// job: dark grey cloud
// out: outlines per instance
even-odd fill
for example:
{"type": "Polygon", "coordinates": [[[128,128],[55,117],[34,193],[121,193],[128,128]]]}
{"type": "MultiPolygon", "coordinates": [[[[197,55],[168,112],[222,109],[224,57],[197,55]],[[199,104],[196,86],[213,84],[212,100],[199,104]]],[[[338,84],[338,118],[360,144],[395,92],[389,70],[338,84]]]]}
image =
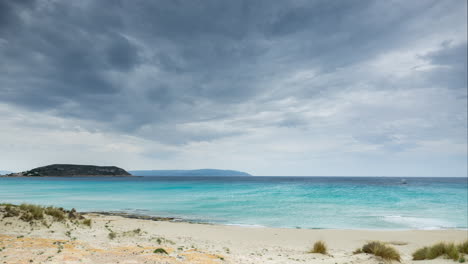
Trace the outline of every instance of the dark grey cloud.
{"type": "Polygon", "coordinates": [[[423,58],[430,61],[434,65],[438,67],[438,68],[430,73],[429,79],[434,83],[436,83],[444,87],[466,90],[467,88],[467,48],[467,42],[454,45],[447,43],[442,43],[441,47],[438,51],[431,52],[423,56],[423,58]]]}
{"type": "MultiPolygon", "coordinates": [[[[314,80],[274,90],[275,81],[305,69],[314,69],[318,76],[329,76],[385,53],[396,47],[400,47],[434,31],[443,31],[454,23],[462,23],[463,17],[448,18],[453,11],[466,7],[466,3],[454,1],[345,1],[132,1],[24,1],[2,0],[0,6],[0,102],[94,124],[87,129],[118,131],[171,143],[209,140],[242,134],[241,130],[222,128],[210,131],[180,128],[182,124],[212,120],[219,122],[235,119],[239,116],[254,115],[267,109],[261,106],[288,97],[296,98],[300,104],[308,104],[310,100],[330,96],[355,84],[361,76],[354,76],[352,82],[347,77],[314,80]]],[[[441,68],[428,73],[423,82],[430,81],[442,88],[466,88],[466,59],[466,37],[464,44],[441,44],[438,51],[420,55],[424,59],[441,68]]],[[[300,114],[286,113],[274,121],[268,121],[266,125],[282,127],[307,127],[308,119],[300,114]]],[[[399,85],[373,85],[374,89],[391,90],[399,85]]],[[[383,84],[382,80],[371,80],[371,84],[383,84]]]]}

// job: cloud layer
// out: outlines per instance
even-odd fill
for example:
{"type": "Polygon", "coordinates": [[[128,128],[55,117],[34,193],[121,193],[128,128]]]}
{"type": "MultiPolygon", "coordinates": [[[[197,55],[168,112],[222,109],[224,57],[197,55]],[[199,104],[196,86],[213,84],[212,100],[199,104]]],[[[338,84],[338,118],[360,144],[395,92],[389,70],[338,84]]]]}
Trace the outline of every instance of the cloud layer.
{"type": "Polygon", "coordinates": [[[258,175],[376,175],[465,176],[467,168],[467,9],[465,1],[353,1],[341,2],[319,1],[110,1],[6,0],[0,2],[0,112],[4,129],[0,132],[1,169],[19,170],[52,162],[115,163],[129,169],[186,168],[216,167],[245,170],[258,175]]]}

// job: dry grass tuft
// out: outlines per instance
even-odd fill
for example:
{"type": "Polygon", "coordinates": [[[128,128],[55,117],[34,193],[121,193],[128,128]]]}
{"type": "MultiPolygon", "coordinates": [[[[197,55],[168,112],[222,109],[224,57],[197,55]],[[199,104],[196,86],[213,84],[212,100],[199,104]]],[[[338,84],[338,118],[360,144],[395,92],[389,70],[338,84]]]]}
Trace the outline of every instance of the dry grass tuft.
{"type": "Polygon", "coordinates": [[[21,210],[25,212],[22,217],[26,221],[36,220],[40,220],[44,218],[44,208],[40,206],[30,204],[26,204],[24,203],[19,206],[20,210],[21,210]]]}
{"type": "Polygon", "coordinates": [[[458,260],[460,256],[459,251],[464,250],[464,243],[460,244],[457,248],[454,243],[448,243],[440,242],[430,247],[426,247],[416,250],[413,254],[413,260],[424,260],[426,259],[431,260],[443,256],[446,258],[454,260],[458,260]]]}
{"type": "Polygon", "coordinates": [[[90,219],[84,219],[82,222],[83,224],[89,227],[91,227],[92,224],[92,220],[90,219]]]}
{"type": "Polygon", "coordinates": [[[49,206],[50,207],[45,208],[44,213],[53,217],[53,219],[57,221],[61,221],[65,220],[66,216],[63,210],[62,210],[58,208],[49,206]]]}
{"type": "Polygon", "coordinates": [[[465,241],[461,243],[456,247],[458,247],[458,251],[461,253],[468,254],[468,240],[465,241]]]}
{"type": "Polygon", "coordinates": [[[427,258],[428,253],[429,249],[428,247],[424,247],[417,250],[412,254],[413,258],[413,260],[423,260],[427,258]]]}
{"type": "Polygon", "coordinates": [[[355,251],[354,254],[364,253],[373,254],[373,255],[378,256],[385,260],[395,260],[399,262],[401,261],[401,257],[398,251],[394,248],[383,243],[379,241],[373,241],[364,245],[362,248],[355,251]]]}
{"type": "Polygon", "coordinates": [[[324,241],[318,241],[314,243],[313,248],[308,252],[311,253],[315,253],[322,254],[326,255],[327,253],[327,247],[324,241]]]}

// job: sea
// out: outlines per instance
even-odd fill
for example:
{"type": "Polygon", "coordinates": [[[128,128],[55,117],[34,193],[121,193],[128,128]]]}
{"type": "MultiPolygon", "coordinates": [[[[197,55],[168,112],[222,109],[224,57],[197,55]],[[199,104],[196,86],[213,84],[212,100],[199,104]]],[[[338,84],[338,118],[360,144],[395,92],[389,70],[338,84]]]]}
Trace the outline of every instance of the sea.
{"type": "Polygon", "coordinates": [[[53,177],[29,178],[0,178],[0,203],[30,203],[42,205],[49,205],[89,212],[124,212],[134,214],[177,218],[186,221],[253,227],[269,227],[319,229],[367,229],[390,230],[421,229],[468,229],[468,178],[443,178],[355,177],[177,177],[89,177],[59,178],[53,177]]]}

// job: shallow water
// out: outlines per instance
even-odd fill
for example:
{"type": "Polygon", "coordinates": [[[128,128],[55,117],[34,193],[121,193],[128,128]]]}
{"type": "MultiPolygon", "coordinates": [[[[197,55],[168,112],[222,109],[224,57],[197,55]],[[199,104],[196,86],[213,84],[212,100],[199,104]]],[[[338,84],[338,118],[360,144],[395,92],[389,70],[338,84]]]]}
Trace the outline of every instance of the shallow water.
{"type": "Polygon", "coordinates": [[[220,178],[206,177],[156,177],[114,178],[0,178],[0,202],[19,203],[23,202],[72,208],[82,211],[122,211],[148,215],[177,217],[196,221],[236,225],[302,228],[394,229],[418,229],[467,228],[468,202],[468,191],[467,178],[406,178],[407,184],[402,184],[402,178],[378,177],[224,177],[220,178]]]}

